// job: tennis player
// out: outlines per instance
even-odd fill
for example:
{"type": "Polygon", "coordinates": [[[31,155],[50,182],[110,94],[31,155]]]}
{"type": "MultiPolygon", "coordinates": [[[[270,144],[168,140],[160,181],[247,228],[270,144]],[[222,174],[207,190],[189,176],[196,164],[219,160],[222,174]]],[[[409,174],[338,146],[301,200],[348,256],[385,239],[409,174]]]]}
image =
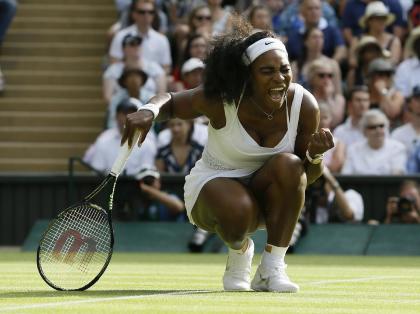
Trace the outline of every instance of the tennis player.
{"type": "Polygon", "coordinates": [[[217,39],[207,59],[203,85],[191,90],[155,96],[137,112],[128,116],[122,141],[128,139],[130,145],[135,129],[142,130],[142,141],[155,119],[161,121],[174,117],[191,119],[204,115],[209,118],[208,142],[201,158],[187,177],[184,189],[186,208],[190,221],[202,229],[217,233],[229,248],[228,259],[223,279],[224,289],[228,291],[248,290],[282,292],[297,292],[300,288],[288,278],[284,259],[295,225],[304,202],[305,188],[322,174],[322,163],[323,153],[334,146],[332,133],[327,129],[318,130],[319,110],[315,98],[300,85],[292,83],[292,74],[285,46],[275,35],[267,31],[253,33],[248,24],[238,20],[233,32],[217,39]],[[265,228],[267,232],[267,243],[254,278],[251,283],[250,276],[254,245],[249,235],[259,228],[265,228]]]}

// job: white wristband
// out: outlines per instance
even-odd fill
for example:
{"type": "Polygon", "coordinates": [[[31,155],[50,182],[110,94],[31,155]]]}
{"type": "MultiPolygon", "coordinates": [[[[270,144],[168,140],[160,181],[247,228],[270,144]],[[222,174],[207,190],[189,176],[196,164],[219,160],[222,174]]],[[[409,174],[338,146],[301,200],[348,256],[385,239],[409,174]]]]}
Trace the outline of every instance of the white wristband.
{"type": "Polygon", "coordinates": [[[324,155],[322,154],[318,154],[316,155],[312,158],[310,155],[308,149],[306,152],[306,157],[308,161],[312,164],[319,164],[323,159],[324,155]]]}
{"type": "Polygon", "coordinates": [[[147,103],[139,108],[138,111],[143,110],[148,110],[152,112],[154,116],[154,118],[155,120],[159,113],[159,106],[155,105],[156,104],[147,103]]]}

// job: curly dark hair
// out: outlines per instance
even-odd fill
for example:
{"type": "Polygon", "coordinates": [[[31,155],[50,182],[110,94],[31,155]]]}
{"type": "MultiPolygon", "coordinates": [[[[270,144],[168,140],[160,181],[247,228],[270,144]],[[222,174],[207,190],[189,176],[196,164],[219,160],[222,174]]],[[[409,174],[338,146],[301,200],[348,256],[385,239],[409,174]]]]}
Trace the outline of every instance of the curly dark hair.
{"type": "Polygon", "coordinates": [[[211,98],[223,97],[226,101],[231,102],[239,99],[241,93],[245,83],[249,81],[250,73],[249,66],[245,65],[242,60],[242,55],[246,48],[255,42],[263,38],[278,38],[275,34],[269,31],[264,31],[253,33],[251,25],[242,18],[237,16],[233,24],[233,30],[229,33],[222,36],[216,37],[212,44],[211,50],[205,61],[206,67],[203,80],[204,92],[206,97],[211,98]]]}

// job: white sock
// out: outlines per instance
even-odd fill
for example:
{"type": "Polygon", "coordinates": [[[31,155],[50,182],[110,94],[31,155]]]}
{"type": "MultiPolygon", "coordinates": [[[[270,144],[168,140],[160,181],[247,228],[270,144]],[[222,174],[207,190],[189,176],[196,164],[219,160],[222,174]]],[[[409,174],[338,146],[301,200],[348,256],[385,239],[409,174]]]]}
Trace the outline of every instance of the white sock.
{"type": "Polygon", "coordinates": [[[249,238],[247,238],[244,243],[242,248],[238,249],[233,249],[229,247],[229,252],[230,252],[238,254],[242,254],[240,255],[244,254],[247,250],[249,246],[249,238]]]}
{"type": "Polygon", "coordinates": [[[267,268],[271,268],[275,266],[284,266],[285,264],[284,258],[288,247],[278,247],[267,243],[264,251],[262,255],[261,264],[263,267],[267,268]]]}

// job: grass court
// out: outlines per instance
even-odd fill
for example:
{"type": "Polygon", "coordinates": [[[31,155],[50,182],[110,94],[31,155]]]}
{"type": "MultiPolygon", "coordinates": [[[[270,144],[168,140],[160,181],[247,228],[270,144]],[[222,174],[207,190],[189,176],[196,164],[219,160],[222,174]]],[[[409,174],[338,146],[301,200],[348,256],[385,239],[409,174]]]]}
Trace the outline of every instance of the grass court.
{"type": "MultiPolygon", "coordinates": [[[[15,250],[0,249],[0,313],[195,313],[334,313],[420,313],[420,257],[396,257],[320,256],[298,255],[286,257],[289,276],[300,285],[301,291],[296,294],[284,294],[248,292],[223,292],[221,280],[223,274],[226,256],[222,254],[205,254],[201,255],[177,254],[115,253],[105,274],[93,287],[83,292],[62,292],[54,291],[41,280],[36,268],[35,253],[22,253],[15,250]]],[[[258,254],[254,259],[253,273],[259,260],[258,254]]]]}

